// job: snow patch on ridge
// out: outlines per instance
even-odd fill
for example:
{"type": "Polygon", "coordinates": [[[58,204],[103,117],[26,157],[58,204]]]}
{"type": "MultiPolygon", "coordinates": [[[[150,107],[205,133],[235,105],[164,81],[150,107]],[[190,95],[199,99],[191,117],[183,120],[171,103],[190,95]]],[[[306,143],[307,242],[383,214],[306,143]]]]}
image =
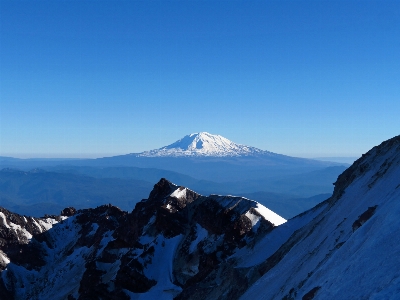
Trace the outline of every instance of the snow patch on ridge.
{"type": "Polygon", "coordinates": [[[261,217],[252,213],[249,211],[247,212],[246,212],[245,216],[250,219],[251,223],[252,223],[252,227],[253,227],[257,224],[261,217]]]}
{"type": "Polygon", "coordinates": [[[43,227],[44,227],[46,231],[47,231],[53,227],[53,225],[57,224],[58,223],[55,219],[49,218],[47,218],[43,220],[38,220],[39,224],[43,227]]]}
{"type": "Polygon", "coordinates": [[[64,255],[72,248],[79,236],[80,226],[74,222],[75,217],[70,217],[61,224],[54,226],[57,222],[50,218],[40,220],[36,219],[35,226],[42,225],[47,227],[51,226],[52,230],[48,232],[48,245],[45,241],[41,243],[44,253],[43,257],[47,264],[38,270],[29,270],[24,267],[11,262],[7,265],[7,269],[2,272],[2,277],[6,286],[10,285],[13,277],[19,284],[13,287],[16,299],[64,299],[70,294],[77,296],[80,282],[85,269],[86,257],[90,254],[92,250],[86,247],[77,248],[68,256],[64,255]]]}
{"type": "Polygon", "coordinates": [[[4,214],[5,213],[0,212],[0,225],[4,225],[6,228],[10,228],[10,227],[7,222],[6,217],[4,214]]]}
{"type": "Polygon", "coordinates": [[[6,254],[2,251],[0,249],[0,263],[2,262],[7,265],[8,263],[9,265],[10,261],[6,254]]]}
{"type": "Polygon", "coordinates": [[[191,244],[189,248],[189,254],[194,252],[195,251],[198,244],[200,242],[205,239],[208,235],[208,231],[199,224],[197,222],[196,227],[196,232],[197,236],[196,238],[191,244]]]}
{"type": "Polygon", "coordinates": [[[268,234],[259,242],[253,247],[245,247],[237,251],[231,258],[237,258],[239,262],[238,267],[246,268],[254,266],[263,262],[280,248],[294,232],[308,223],[326,208],[326,204],[316,209],[310,210],[306,213],[298,216],[282,224],[268,234]]]}
{"type": "Polygon", "coordinates": [[[144,271],[146,277],[156,280],[158,283],[145,293],[133,293],[127,290],[123,291],[133,299],[143,300],[152,299],[172,299],[183,290],[180,287],[174,284],[173,267],[174,256],[177,248],[182,239],[182,235],[177,236],[172,238],[166,238],[162,236],[158,236],[151,244],[154,248],[154,254],[151,262],[144,271]]]}
{"type": "Polygon", "coordinates": [[[221,205],[228,208],[229,207],[234,208],[241,214],[243,214],[251,220],[253,226],[257,224],[259,219],[257,220],[257,216],[249,211],[250,208],[252,208],[265,219],[276,226],[278,226],[286,222],[286,219],[283,218],[256,201],[248,199],[244,197],[233,196],[229,195],[227,196],[215,195],[213,194],[208,197],[215,200],[221,205]]]}
{"type": "Polygon", "coordinates": [[[177,189],[169,196],[174,197],[179,199],[181,198],[185,198],[186,196],[186,188],[179,188],[177,189]]]}
{"type": "Polygon", "coordinates": [[[260,214],[267,220],[274,224],[276,226],[278,226],[286,222],[286,219],[283,218],[277,214],[270,210],[264,206],[258,203],[257,204],[255,210],[260,214]]]}
{"type": "MultiPolygon", "coordinates": [[[[29,232],[24,228],[23,228],[19,225],[15,224],[11,222],[9,224],[11,228],[12,229],[16,232],[18,233],[19,232],[22,236],[24,238],[28,241],[32,239],[32,234],[29,232]]],[[[18,234],[17,235],[18,240],[20,240],[20,238],[18,234]]]]}

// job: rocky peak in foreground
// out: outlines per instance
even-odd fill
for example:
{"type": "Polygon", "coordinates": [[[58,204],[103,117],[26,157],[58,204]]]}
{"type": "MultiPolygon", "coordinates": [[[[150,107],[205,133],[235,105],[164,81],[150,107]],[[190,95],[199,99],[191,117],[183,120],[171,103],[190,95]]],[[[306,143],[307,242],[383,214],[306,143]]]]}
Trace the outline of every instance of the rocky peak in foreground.
{"type": "Polygon", "coordinates": [[[63,209],[62,216],[40,219],[17,215],[3,209],[0,215],[0,231],[3,242],[0,247],[3,264],[0,285],[1,299],[98,299],[102,298],[129,299],[136,295],[145,295],[154,299],[161,298],[172,298],[202,281],[238,249],[251,244],[285,220],[256,202],[238,197],[212,195],[206,198],[184,187],[179,187],[162,178],[155,186],[148,199],[141,201],[130,214],[111,205],[76,211],[72,208],[63,209]],[[29,264],[21,253],[28,255],[29,264]]]}

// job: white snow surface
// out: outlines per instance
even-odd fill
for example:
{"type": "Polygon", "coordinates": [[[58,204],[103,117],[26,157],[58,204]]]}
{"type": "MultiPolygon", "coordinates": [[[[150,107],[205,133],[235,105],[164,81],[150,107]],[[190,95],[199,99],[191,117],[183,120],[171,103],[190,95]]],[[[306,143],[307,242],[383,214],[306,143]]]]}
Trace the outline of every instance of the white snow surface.
{"type": "MultiPolygon", "coordinates": [[[[9,224],[11,229],[15,231],[20,233],[24,239],[28,242],[32,238],[32,234],[29,232],[24,228],[23,228],[19,225],[15,224],[11,222],[9,224]]],[[[19,240],[19,237],[18,238],[19,240]]]]}
{"type": "Polygon", "coordinates": [[[180,287],[173,284],[173,263],[176,249],[181,241],[182,235],[171,238],[166,238],[159,234],[148,246],[153,246],[155,250],[152,258],[144,271],[146,277],[157,280],[157,284],[145,293],[135,293],[125,290],[125,293],[132,299],[139,300],[168,299],[172,299],[181,291],[180,287]]]}
{"type": "Polygon", "coordinates": [[[187,135],[174,143],[155,150],[147,151],[141,153],[137,156],[151,157],[170,156],[215,156],[219,157],[228,156],[244,156],[268,153],[270,152],[253,147],[237,144],[219,135],[215,135],[205,132],[201,132],[199,133],[194,133],[187,135]]]}
{"type": "Polygon", "coordinates": [[[282,246],[290,249],[275,266],[266,273],[248,289],[241,299],[281,299],[287,296],[299,299],[314,288],[320,287],[313,299],[400,299],[400,257],[400,237],[398,233],[400,224],[400,146],[396,148],[381,149],[377,154],[374,150],[364,158],[364,163],[367,168],[345,189],[344,193],[333,204],[325,203],[287,222],[274,230],[249,252],[243,249],[234,255],[241,263],[238,267],[247,267],[263,262],[282,246]],[[377,206],[374,214],[359,229],[353,230],[353,224],[370,207],[377,206]]]}
{"type": "Polygon", "coordinates": [[[238,263],[237,267],[252,267],[261,263],[277,251],[282,244],[285,243],[294,232],[308,223],[326,207],[326,204],[316,209],[310,210],[306,213],[289,220],[272,231],[253,247],[245,247],[239,250],[233,255],[230,257],[238,259],[238,263]]]}
{"type": "Polygon", "coordinates": [[[276,226],[278,226],[286,222],[286,219],[283,218],[274,212],[270,210],[264,206],[259,203],[257,203],[255,210],[260,214],[267,220],[274,224],[276,226]]]}
{"type": "MultiPolygon", "coordinates": [[[[81,279],[85,271],[86,258],[95,254],[100,255],[109,241],[113,240],[112,235],[113,231],[109,231],[104,234],[96,254],[95,249],[86,247],[74,247],[80,235],[81,226],[75,221],[76,216],[64,218],[62,222],[58,224],[56,220],[50,218],[44,219],[36,219],[34,224],[43,231],[53,228],[48,232],[50,247],[44,242],[42,243],[46,265],[38,270],[29,270],[21,266],[9,262],[8,258],[0,253],[0,259],[8,263],[7,269],[3,271],[1,275],[7,287],[14,282],[18,283],[13,287],[16,299],[66,299],[70,294],[77,298],[81,279]],[[65,254],[71,251],[69,255],[65,254]]],[[[120,262],[116,261],[114,264],[110,264],[108,271],[104,276],[106,280],[114,278],[120,262]]],[[[18,226],[10,222],[8,228],[20,231],[18,226]]],[[[94,234],[98,227],[98,225],[94,223],[90,234],[94,234]]],[[[121,249],[121,255],[125,253],[129,249],[121,249]]],[[[0,220],[4,217],[0,213],[0,220]]],[[[106,266],[98,266],[102,269],[106,266]]]]}
{"type": "Polygon", "coordinates": [[[75,289],[79,288],[80,279],[85,269],[85,263],[84,256],[88,254],[89,249],[85,247],[78,249],[68,256],[65,256],[65,251],[67,251],[69,246],[73,244],[79,236],[80,227],[73,222],[74,217],[64,220],[64,223],[53,227],[53,230],[49,231],[52,248],[49,248],[45,242],[42,243],[45,252],[46,265],[38,271],[25,269],[24,267],[9,263],[6,270],[1,273],[7,287],[9,283],[8,276],[9,273],[16,277],[18,284],[14,287],[16,299],[61,299],[69,294],[75,289]]]}
{"type": "Polygon", "coordinates": [[[193,241],[192,242],[189,248],[189,253],[193,253],[195,251],[198,244],[200,242],[205,239],[208,235],[208,231],[200,225],[201,224],[196,223],[196,239],[193,241]]]}
{"type": "Polygon", "coordinates": [[[46,231],[52,228],[54,224],[55,224],[59,223],[54,219],[50,218],[45,218],[47,219],[39,219],[38,221],[39,223],[45,230],[46,231]]]}
{"type": "Polygon", "coordinates": [[[5,217],[4,213],[0,212],[0,225],[4,225],[6,228],[10,228],[9,224],[8,224],[6,216],[5,217]]]}
{"type": "Polygon", "coordinates": [[[286,219],[283,218],[256,201],[248,199],[244,197],[233,196],[229,195],[228,196],[216,195],[213,194],[208,197],[215,200],[224,207],[234,207],[241,214],[245,214],[251,221],[253,227],[257,224],[259,220],[256,215],[252,214],[248,209],[252,208],[260,214],[263,218],[276,226],[278,226],[286,222],[286,219]]]}
{"type": "Polygon", "coordinates": [[[185,198],[186,196],[186,188],[178,188],[172,193],[171,193],[170,197],[174,197],[179,199],[181,198],[185,198]]]}
{"type": "MultiPolygon", "coordinates": [[[[3,212],[0,212],[0,225],[2,225],[8,229],[9,230],[14,231],[20,242],[28,243],[32,238],[32,233],[27,230],[19,225],[12,222],[8,220],[3,212]]],[[[50,229],[54,224],[58,223],[56,220],[51,218],[41,219],[35,218],[37,219],[31,217],[31,219],[40,232],[46,231],[50,229]]],[[[23,219],[26,224],[28,222],[25,216],[22,216],[23,219]]]]}
{"type": "Polygon", "coordinates": [[[6,254],[2,251],[0,249],[0,259],[2,263],[6,264],[10,263],[10,261],[6,254]]]}
{"type": "Polygon", "coordinates": [[[252,227],[253,227],[257,224],[261,217],[261,216],[256,215],[252,213],[249,211],[247,212],[246,212],[245,216],[250,219],[251,223],[252,223],[252,227]]]}

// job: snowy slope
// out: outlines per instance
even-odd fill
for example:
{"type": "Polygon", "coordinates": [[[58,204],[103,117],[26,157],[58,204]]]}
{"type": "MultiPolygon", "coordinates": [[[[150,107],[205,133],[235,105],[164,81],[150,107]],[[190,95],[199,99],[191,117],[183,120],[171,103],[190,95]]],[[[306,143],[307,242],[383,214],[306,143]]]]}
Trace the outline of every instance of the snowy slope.
{"type": "Polygon", "coordinates": [[[272,235],[281,235],[291,227],[297,230],[289,232],[289,237],[284,243],[273,241],[264,253],[255,248],[253,253],[243,253],[240,265],[253,268],[265,273],[241,298],[244,299],[400,299],[400,271],[396,266],[400,266],[400,238],[398,234],[400,227],[400,149],[400,137],[396,137],[371,150],[340,176],[336,184],[334,196],[318,207],[289,221],[266,237],[260,244],[265,246],[272,239],[272,235]]]}
{"type": "Polygon", "coordinates": [[[154,150],[144,152],[138,155],[141,156],[148,157],[177,156],[242,156],[271,153],[270,152],[247,146],[235,143],[219,135],[215,135],[205,132],[201,132],[199,133],[194,133],[187,135],[181,139],[170,145],[154,150]]]}

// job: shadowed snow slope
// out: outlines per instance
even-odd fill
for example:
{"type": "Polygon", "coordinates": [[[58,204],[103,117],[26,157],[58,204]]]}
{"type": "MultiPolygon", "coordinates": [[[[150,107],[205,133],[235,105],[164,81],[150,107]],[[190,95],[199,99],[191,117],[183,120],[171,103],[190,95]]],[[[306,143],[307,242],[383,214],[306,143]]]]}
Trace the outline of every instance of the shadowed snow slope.
{"type": "Polygon", "coordinates": [[[400,227],[400,156],[400,135],[375,147],[356,162],[338,178],[333,196],[317,207],[289,221],[268,235],[248,253],[242,248],[243,255],[239,258],[242,267],[254,266],[247,275],[250,279],[255,268],[264,276],[256,280],[242,297],[242,299],[400,299],[400,293],[400,254],[400,239],[398,234],[400,227]],[[283,244],[279,241],[284,235],[288,237],[283,244]],[[264,252],[260,251],[262,246],[269,250],[264,252]]]}

